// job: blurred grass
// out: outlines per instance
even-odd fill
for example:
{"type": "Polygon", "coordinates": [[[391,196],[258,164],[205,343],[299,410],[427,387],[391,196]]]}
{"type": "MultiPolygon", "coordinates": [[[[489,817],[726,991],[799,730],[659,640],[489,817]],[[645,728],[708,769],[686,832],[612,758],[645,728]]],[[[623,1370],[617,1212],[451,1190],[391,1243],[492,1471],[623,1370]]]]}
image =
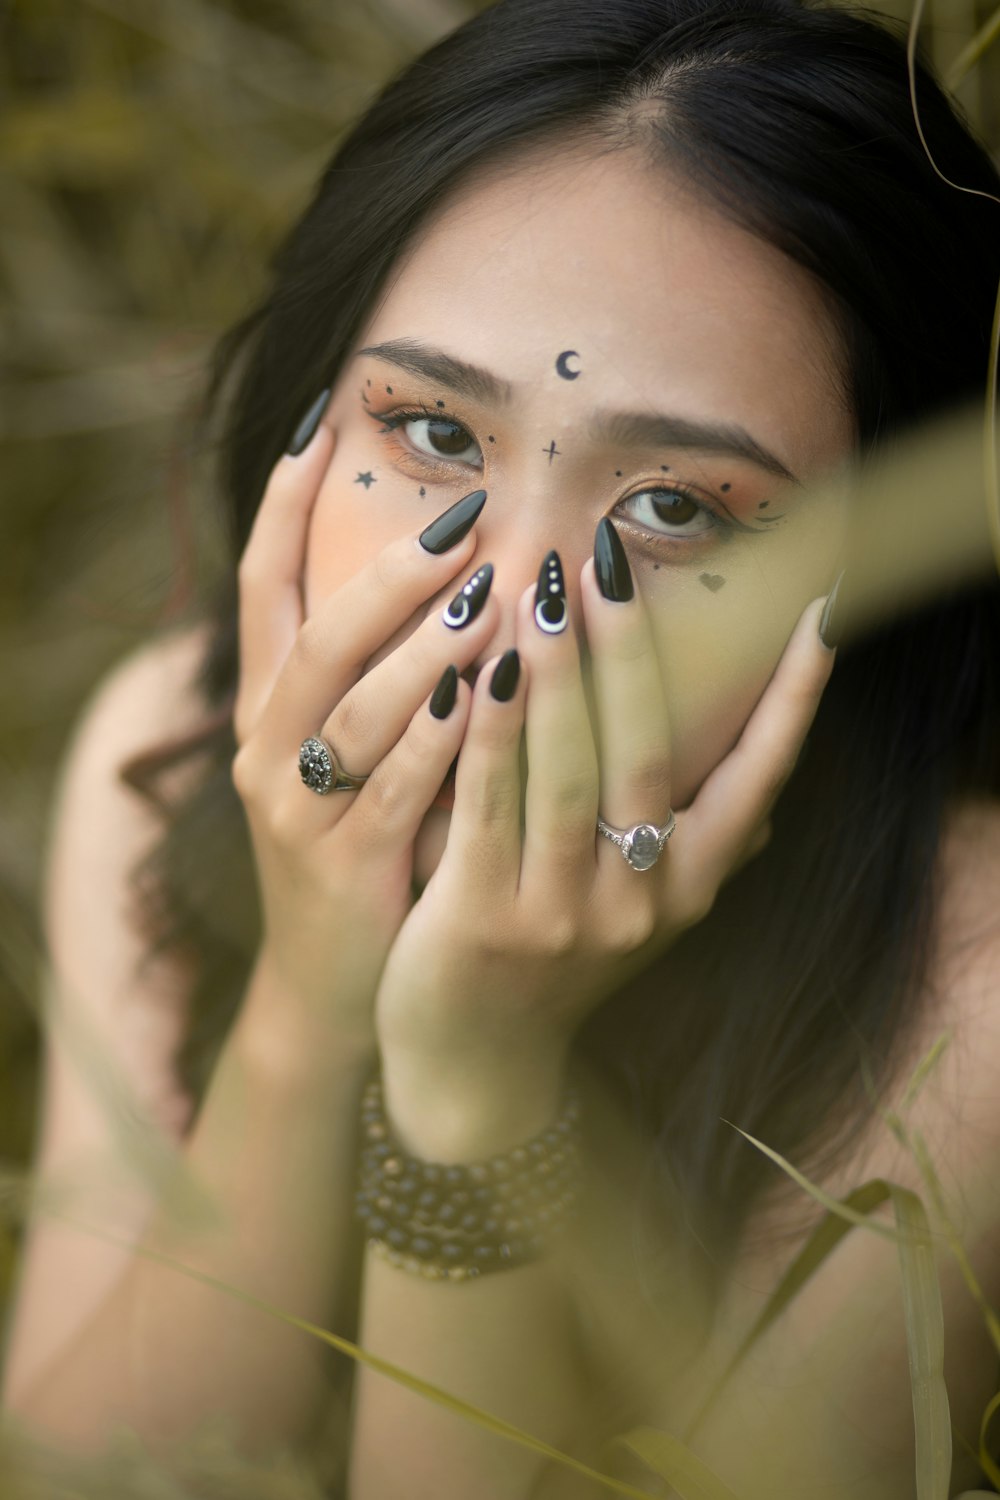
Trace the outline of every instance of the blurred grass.
{"type": "MultiPolygon", "coordinates": [[[[37,1078],[36,1005],[39,883],[53,776],[70,724],[101,673],[159,622],[183,616],[187,587],[199,588],[215,568],[219,544],[186,459],[178,416],[196,394],[210,344],[261,289],[270,252],[304,204],[337,138],[390,73],[478,8],[482,0],[9,0],[0,0],[0,444],[3,495],[0,555],[0,1163],[26,1162],[31,1145],[37,1078]],[[183,500],[192,494],[194,535],[188,535],[183,500]]],[[[992,1],[930,0],[924,16],[928,51],[944,74],[994,13],[992,1]]],[[[1000,48],[994,47],[961,82],[957,94],[981,136],[1000,145],[1000,48]]],[[[15,1239],[0,1217],[0,1308],[13,1262],[15,1239]]],[[[895,0],[881,9],[906,20],[910,4],[895,0]]]]}

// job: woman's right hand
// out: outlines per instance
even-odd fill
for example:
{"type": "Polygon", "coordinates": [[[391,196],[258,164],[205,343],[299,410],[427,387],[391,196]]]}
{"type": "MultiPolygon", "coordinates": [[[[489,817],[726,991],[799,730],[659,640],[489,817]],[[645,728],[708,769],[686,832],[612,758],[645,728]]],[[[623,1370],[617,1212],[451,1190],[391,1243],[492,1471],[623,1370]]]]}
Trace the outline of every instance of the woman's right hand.
{"type": "Polygon", "coordinates": [[[234,718],[237,751],[231,773],[248,818],[262,908],[262,945],[259,959],[284,991],[351,1039],[374,1042],[373,999],[388,949],[412,903],[413,840],[461,744],[471,699],[470,687],[459,676],[454,706],[444,719],[430,713],[430,697],[450,665],[460,672],[477,657],[496,628],[498,607],[487,588],[484,606],[461,628],[450,628],[430,602],[453,581],[456,594],[465,584],[475,546],[473,530],[438,555],[424,549],[416,533],[394,541],[304,619],[302,580],[310,517],[334,451],[335,434],[322,422],[308,446],[298,456],[284,455],[272,472],[239,567],[239,679],[234,718]],[[315,793],[303,784],[297,763],[301,742],[318,734],[332,746],[345,771],[370,777],[360,791],[315,793]],[[423,611],[426,615],[396,648],[365,673],[366,662],[423,611]]]}

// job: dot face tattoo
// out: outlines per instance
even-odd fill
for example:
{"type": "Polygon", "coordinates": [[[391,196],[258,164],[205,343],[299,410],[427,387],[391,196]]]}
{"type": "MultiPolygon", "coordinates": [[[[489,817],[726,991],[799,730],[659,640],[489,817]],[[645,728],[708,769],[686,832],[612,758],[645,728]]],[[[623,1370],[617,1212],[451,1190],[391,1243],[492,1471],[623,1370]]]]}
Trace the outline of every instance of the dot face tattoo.
{"type": "Polygon", "coordinates": [[[570,381],[579,378],[580,369],[570,369],[568,362],[571,358],[579,359],[579,353],[574,350],[567,350],[560,353],[555,362],[556,371],[561,378],[570,381]]]}

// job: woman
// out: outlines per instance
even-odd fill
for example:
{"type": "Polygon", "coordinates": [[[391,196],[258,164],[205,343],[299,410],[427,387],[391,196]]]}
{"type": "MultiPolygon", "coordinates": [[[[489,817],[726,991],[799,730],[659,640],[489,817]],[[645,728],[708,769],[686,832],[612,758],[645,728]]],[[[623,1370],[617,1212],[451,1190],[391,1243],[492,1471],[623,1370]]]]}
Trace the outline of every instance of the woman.
{"type": "MultiPolygon", "coordinates": [[[[792,1256],[805,1228],[800,1203],[729,1121],[809,1168],[835,1193],[879,1173],[918,1185],[877,1116],[928,1042],[950,1023],[959,1042],[921,1104],[945,1173],[978,1203],[974,1256],[995,1248],[1000,1210],[986,1167],[1000,1127],[994,1079],[1000,1036],[984,1002],[1000,971],[993,896],[1000,878],[996,583],[969,585],[839,647],[852,578],[835,587],[859,520],[848,484],[882,442],[982,391],[996,273],[996,172],[923,71],[916,96],[929,145],[946,176],[987,196],[961,195],[935,175],[914,129],[901,43],[868,19],[774,0],[706,5],[692,0],[501,0],[434,47],[388,86],[333,156],[313,202],[278,257],[269,295],[220,347],[210,401],[234,378],[221,465],[233,523],[233,575],[212,613],[126,662],[97,692],[70,752],[51,849],[48,915],[56,979],[41,1171],[57,1177],[116,1157],[115,1120],[95,1095],[87,1041],[100,1037],[217,1210],[208,1228],[183,1220],[159,1193],[86,1180],[70,1206],[104,1238],[39,1218],[29,1238],[7,1369],[7,1405],[34,1429],[91,1447],[123,1420],[152,1441],[187,1435],[207,1413],[222,1414],[250,1446],[302,1437],[332,1401],[315,1342],[155,1258],[158,1254],[326,1328],[569,1451],[593,1458],[597,1431],[640,1420],[681,1432],[792,1256]],[[612,1119],[635,1127],[637,1151],[614,1218],[588,1221],[591,1280],[569,1276],[564,1218],[584,1190],[613,1195],[612,1119]],[[518,1177],[530,1143],[562,1185],[527,1202],[528,1227],[495,1219],[502,1172],[518,1177]],[[127,899],[129,876],[152,847],[154,958],[127,899]],[[140,754],[167,739],[159,804],[136,796],[140,754]],[[584,1094],[577,1144],[568,1086],[577,1069],[604,1091],[584,1094]],[[599,1297],[629,1324],[622,1351],[599,1297]],[[501,1159],[497,1177],[443,1171],[501,1159]]],[[[896,1495],[911,1483],[913,1432],[892,1248],[855,1234],[772,1330],[751,1375],[701,1426],[693,1445],[742,1494],[792,1494],[820,1477],[835,1493],[896,1495]]],[[[358,1371],[344,1477],[349,1496],[591,1494],[586,1482],[435,1407],[374,1371],[358,1371]]],[[[979,1318],[945,1272],[953,1420],[971,1438],[997,1373],[979,1318]]],[[[978,1474],[958,1446],[956,1484],[978,1474]]]]}

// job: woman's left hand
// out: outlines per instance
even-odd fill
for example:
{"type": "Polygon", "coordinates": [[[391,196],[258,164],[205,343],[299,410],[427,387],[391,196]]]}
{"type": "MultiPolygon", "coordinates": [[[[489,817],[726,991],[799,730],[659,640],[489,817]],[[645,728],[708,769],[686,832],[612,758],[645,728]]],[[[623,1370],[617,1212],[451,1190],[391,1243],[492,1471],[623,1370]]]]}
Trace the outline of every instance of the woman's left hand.
{"type": "Polygon", "coordinates": [[[498,658],[480,671],[458,764],[454,805],[445,853],[390,949],[377,995],[375,1019],[389,1114],[413,1152],[443,1154],[501,1150],[532,1132],[523,1106],[535,1096],[540,1130],[548,1123],[572,1036],[590,1010],[709,912],[720,886],[768,841],[770,812],[797,759],[835,658],[818,636],[823,598],[807,606],[738,742],[703,782],[653,869],[637,872],[596,828],[598,813],[620,830],[645,820],[663,826],[670,815],[670,737],[661,673],[645,607],[638,593],[624,603],[604,598],[589,560],[581,575],[585,628],[591,654],[600,756],[595,745],[574,630],[545,634],[535,622],[535,586],[521,597],[516,620],[521,673],[512,698],[498,702],[489,689],[498,658]],[[523,728],[528,767],[522,832],[520,743],[523,728]],[[504,1134],[503,1110],[511,1112],[510,1141],[491,1146],[491,1129],[504,1134]]]}

